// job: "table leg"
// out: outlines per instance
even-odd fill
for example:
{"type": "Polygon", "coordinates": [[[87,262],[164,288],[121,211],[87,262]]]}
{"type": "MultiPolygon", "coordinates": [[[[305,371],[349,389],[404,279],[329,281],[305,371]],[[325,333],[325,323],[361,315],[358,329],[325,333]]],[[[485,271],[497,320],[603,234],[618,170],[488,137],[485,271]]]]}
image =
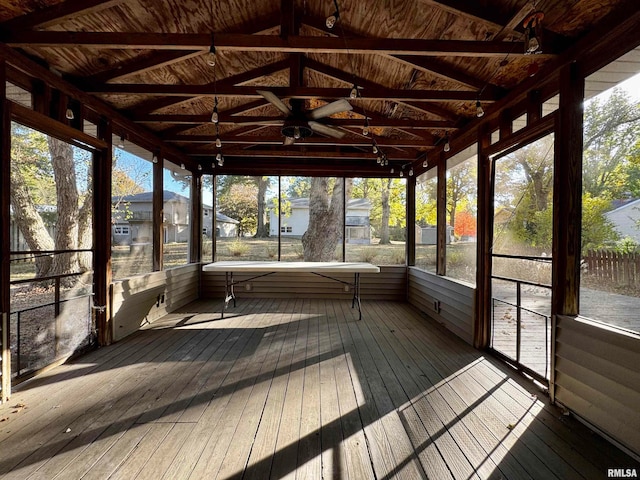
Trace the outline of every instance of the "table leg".
{"type": "Polygon", "coordinates": [[[222,308],[221,314],[221,318],[224,318],[224,312],[227,308],[230,300],[233,300],[234,307],[236,307],[236,300],[234,291],[234,287],[233,272],[225,272],[225,299],[224,304],[222,308]]]}
{"type": "Polygon", "coordinates": [[[352,301],[352,307],[353,309],[357,301],[359,313],[359,320],[363,319],[362,318],[361,304],[360,295],[360,275],[357,271],[354,275],[354,285],[353,283],[354,291],[354,295],[352,301]]]}

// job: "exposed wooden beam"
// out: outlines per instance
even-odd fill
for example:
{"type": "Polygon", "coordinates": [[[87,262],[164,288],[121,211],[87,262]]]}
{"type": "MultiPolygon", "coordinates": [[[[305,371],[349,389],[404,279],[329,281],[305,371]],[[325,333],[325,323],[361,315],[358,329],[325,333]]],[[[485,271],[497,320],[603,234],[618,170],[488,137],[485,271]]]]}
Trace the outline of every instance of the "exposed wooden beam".
{"type": "MultiPolygon", "coordinates": [[[[363,92],[363,97],[370,98],[370,94],[369,90],[375,90],[383,87],[376,83],[360,77],[355,76],[344,71],[311,59],[306,60],[306,67],[328,76],[348,83],[354,82],[360,87],[365,88],[366,92],[363,92]]],[[[435,105],[427,104],[415,104],[408,102],[402,102],[402,103],[426,113],[431,113],[453,121],[458,120],[458,116],[444,108],[435,105]]]]}
{"type": "MultiPolygon", "coordinates": [[[[248,81],[278,72],[289,67],[288,59],[275,62],[229,77],[222,79],[218,82],[211,82],[200,87],[206,87],[213,91],[218,87],[231,86],[248,82],[248,81]]],[[[187,96],[179,98],[172,96],[167,98],[154,99],[135,107],[132,111],[132,116],[147,114],[157,110],[193,100],[194,96],[187,96]]],[[[101,88],[100,86],[94,86],[92,87],[87,85],[84,89],[89,91],[101,88]]],[[[258,106],[264,105],[267,101],[263,101],[258,106]]]]}
{"type": "MultiPolygon", "coordinates": [[[[296,146],[330,145],[360,147],[370,148],[371,144],[371,139],[366,138],[329,138],[314,136],[296,140],[296,146]]],[[[260,136],[238,135],[233,137],[225,135],[222,140],[227,144],[270,145],[282,145],[283,137],[279,135],[260,136]]],[[[402,139],[382,137],[377,137],[376,142],[379,146],[388,147],[430,147],[424,141],[411,139],[402,139]]],[[[195,144],[199,143],[204,144],[212,144],[215,140],[215,136],[211,135],[178,135],[171,137],[165,137],[164,140],[168,142],[177,143],[195,144]]]]}
{"type": "Polygon", "coordinates": [[[39,9],[32,12],[10,20],[0,24],[0,30],[12,31],[27,31],[36,27],[43,28],[61,23],[71,18],[92,14],[107,9],[125,2],[125,0],[67,0],[51,6],[39,9]]]}
{"type": "MultiPolygon", "coordinates": [[[[204,96],[261,98],[257,91],[261,87],[249,86],[218,85],[216,91],[209,85],[174,85],[142,84],[106,84],[92,88],[88,88],[88,92],[100,94],[116,94],[129,95],[204,96]]],[[[446,101],[475,101],[478,93],[470,91],[418,90],[392,89],[381,87],[363,89],[361,97],[372,100],[387,100],[421,102],[446,101]]],[[[299,98],[303,99],[330,98],[346,98],[349,93],[348,89],[338,88],[300,87],[296,88],[282,87],[264,87],[272,92],[280,98],[299,98]]],[[[483,99],[483,101],[491,101],[495,99],[483,99]]]]}
{"type": "MultiPolygon", "coordinates": [[[[370,116],[369,125],[371,127],[427,130],[434,129],[438,130],[455,128],[452,122],[447,121],[386,118],[379,115],[370,116]]],[[[132,118],[135,122],[142,123],[200,124],[210,122],[210,115],[192,115],[166,114],[164,115],[140,115],[132,118]]],[[[221,111],[219,124],[224,125],[249,124],[266,126],[278,124],[284,120],[284,116],[233,116],[221,111]]],[[[364,123],[363,118],[323,118],[322,123],[333,126],[342,127],[362,127],[364,123]]]]}
{"type": "MultiPolygon", "coordinates": [[[[304,36],[290,36],[286,39],[273,35],[230,34],[221,33],[215,35],[215,47],[220,51],[249,51],[287,53],[318,53],[371,54],[433,56],[500,57],[509,54],[513,56],[524,55],[524,42],[443,40],[400,38],[350,38],[346,43],[344,39],[334,37],[304,36]]],[[[50,47],[78,46],[83,45],[111,49],[207,50],[211,42],[210,34],[147,33],[135,32],[69,32],[47,31],[17,31],[4,33],[0,38],[7,44],[14,47],[27,47],[31,46],[50,47]]]]}
{"type": "MultiPolygon", "coordinates": [[[[437,76],[479,89],[485,89],[488,94],[501,96],[505,94],[504,90],[497,86],[478,78],[474,77],[443,62],[433,58],[421,57],[413,55],[386,55],[386,57],[396,60],[422,71],[437,75],[437,76]]],[[[338,30],[330,30],[326,28],[325,19],[314,16],[303,16],[303,23],[315,29],[323,32],[327,34],[337,36],[344,35],[348,37],[364,37],[353,32],[343,28],[338,30]]]]}
{"type": "MultiPolygon", "coordinates": [[[[376,157],[370,150],[358,152],[354,151],[344,151],[333,149],[312,150],[272,149],[249,150],[245,149],[229,149],[225,148],[224,155],[226,158],[233,157],[245,157],[250,156],[253,158],[310,158],[353,159],[360,159],[376,161],[376,157]]],[[[400,159],[411,160],[415,159],[415,154],[396,150],[391,150],[386,154],[390,160],[395,159],[400,159]]]]}

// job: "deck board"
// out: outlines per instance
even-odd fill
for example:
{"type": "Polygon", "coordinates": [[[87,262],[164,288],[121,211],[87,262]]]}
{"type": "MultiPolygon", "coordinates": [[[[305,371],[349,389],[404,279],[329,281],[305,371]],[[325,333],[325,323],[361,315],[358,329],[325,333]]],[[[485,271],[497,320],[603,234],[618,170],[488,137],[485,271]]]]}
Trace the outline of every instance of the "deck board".
{"type": "Polygon", "coordinates": [[[19,386],[10,403],[0,406],[0,443],[0,478],[190,479],[307,479],[532,478],[585,479],[606,477],[607,468],[637,466],[632,459],[553,406],[539,389],[485,353],[477,351],[403,302],[368,301],[363,304],[363,320],[356,320],[350,301],[294,298],[243,299],[220,320],[219,302],[200,299],[113,346],[102,348],[19,386]]]}

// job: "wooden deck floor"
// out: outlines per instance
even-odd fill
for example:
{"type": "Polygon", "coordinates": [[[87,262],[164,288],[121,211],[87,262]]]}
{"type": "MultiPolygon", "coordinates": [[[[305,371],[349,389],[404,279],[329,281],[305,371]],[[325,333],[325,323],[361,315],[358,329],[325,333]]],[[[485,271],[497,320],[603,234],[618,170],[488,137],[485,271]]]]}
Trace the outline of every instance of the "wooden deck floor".
{"type": "Polygon", "coordinates": [[[0,411],[0,478],[191,479],[290,479],[492,478],[589,479],[606,478],[608,468],[639,467],[635,462],[572,419],[561,415],[535,388],[491,358],[487,358],[403,303],[365,301],[360,322],[347,301],[243,299],[221,321],[214,312],[220,303],[198,302],[115,345],[95,351],[23,385],[0,411]]]}

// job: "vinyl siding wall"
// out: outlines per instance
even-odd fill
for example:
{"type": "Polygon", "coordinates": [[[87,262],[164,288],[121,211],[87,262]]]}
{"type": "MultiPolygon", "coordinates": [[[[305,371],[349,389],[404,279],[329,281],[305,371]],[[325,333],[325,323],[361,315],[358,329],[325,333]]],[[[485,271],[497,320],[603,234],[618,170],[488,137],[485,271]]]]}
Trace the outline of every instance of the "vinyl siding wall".
{"type": "Polygon", "coordinates": [[[445,277],[436,275],[411,266],[408,271],[408,301],[434,320],[440,323],[468,343],[473,345],[473,321],[475,314],[475,288],[461,282],[445,277]],[[435,303],[439,301],[439,309],[435,303]]]}
{"type": "Polygon", "coordinates": [[[196,263],[164,271],[151,273],[112,283],[113,340],[117,341],[136,331],[142,326],[153,322],[165,315],[198,298],[198,287],[200,266],[196,263]]]}
{"type": "Polygon", "coordinates": [[[612,438],[640,456],[640,335],[617,330],[602,324],[578,317],[557,316],[555,359],[555,400],[565,406],[612,438]]]}

